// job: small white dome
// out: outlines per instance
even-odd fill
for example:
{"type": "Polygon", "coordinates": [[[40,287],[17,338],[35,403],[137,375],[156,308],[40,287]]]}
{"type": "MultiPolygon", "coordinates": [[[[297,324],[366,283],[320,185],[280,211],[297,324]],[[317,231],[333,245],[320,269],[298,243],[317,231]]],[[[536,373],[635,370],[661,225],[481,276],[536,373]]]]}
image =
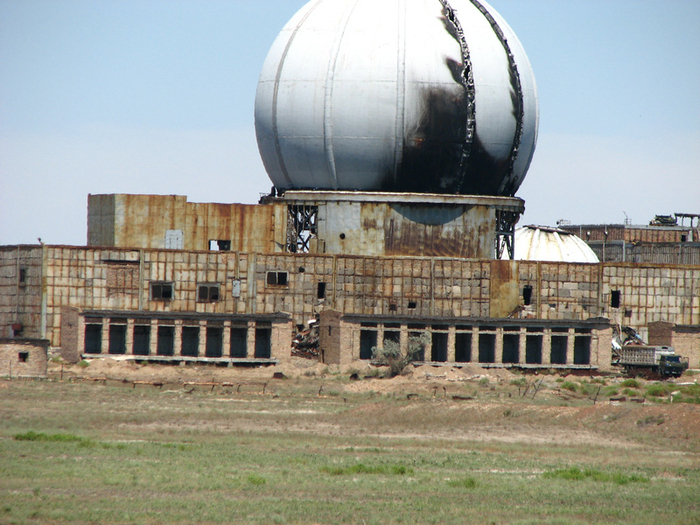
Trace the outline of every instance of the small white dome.
{"type": "Polygon", "coordinates": [[[580,238],[572,233],[555,228],[529,225],[516,229],[515,234],[515,260],[590,263],[596,263],[600,262],[593,250],[580,238]]]}

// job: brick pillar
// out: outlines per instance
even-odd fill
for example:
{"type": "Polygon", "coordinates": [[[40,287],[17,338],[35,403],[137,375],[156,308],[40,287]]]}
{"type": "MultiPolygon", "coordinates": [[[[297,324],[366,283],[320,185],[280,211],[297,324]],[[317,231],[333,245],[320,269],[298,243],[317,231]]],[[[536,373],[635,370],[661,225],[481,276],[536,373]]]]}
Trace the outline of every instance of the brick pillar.
{"type": "Polygon", "coordinates": [[[150,329],[151,331],[149,343],[149,355],[157,355],[158,331],[158,323],[156,319],[151,319],[150,324],[150,329]]]}
{"type": "Polygon", "coordinates": [[[246,357],[249,358],[253,358],[255,355],[255,346],[256,324],[254,321],[249,321],[248,324],[247,338],[247,342],[246,357]]]}
{"type": "Polygon", "coordinates": [[[223,326],[222,357],[230,357],[231,335],[231,320],[225,320],[223,326]]]}
{"type": "Polygon", "coordinates": [[[183,324],[182,320],[177,319],[179,320],[175,320],[174,327],[174,337],[173,352],[174,356],[181,356],[182,346],[182,330],[183,324]]]}
{"type": "Polygon", "coordinates": [[[126,348],[124,353],[127,355],[133,355],[134,328],[134,319],[128,317],[127,321],[125,343],[126,348]]]}
{"type": "Polygon", "coordinates": [[[199,320],[199,338],[198,353],[199,357],[203,357],[206,355],[207,329],[207,322],[204,320],[199,320]]]}
{"type": "Polygon", "coordinates": [[[499,326],[496,330],[495,341],[494,363],[503,363],[503,328],[499,326]]]}
{"type": "Polygon", "coordinates": [[[545,328],[543,337],[542,342],[542,365],[551,365],[551,334],[552,336],[551,328],[545,328]]]}
{"type": "Polygon", "coordinates": [[[456,361],[455,350],[456,334],[456,330],[454,325],[450,325],[448,328],[447,351],[447,362],[453,363],[456,361]]]}
{"type": "Polygon", "coordinates": [[[110,323],[108,318],[104,318],[102,322],[102,331],[101,350],[101,354],[109,354],[109,327],[110,323]]]}
{"type": "Polygon", "coordinates": [[[575,338],[575,329],[569,328],[568,334],[566,356],[566,365],[573,365],[574,352],[575,338]]]}

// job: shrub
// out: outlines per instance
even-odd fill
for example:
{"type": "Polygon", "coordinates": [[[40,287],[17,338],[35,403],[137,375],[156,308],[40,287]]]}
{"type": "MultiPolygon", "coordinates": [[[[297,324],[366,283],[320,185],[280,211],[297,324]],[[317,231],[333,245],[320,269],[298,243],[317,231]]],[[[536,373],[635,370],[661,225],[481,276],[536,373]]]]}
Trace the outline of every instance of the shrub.
{"type": "Polygon", "coordinates": [[[71,434],[52,434],[38,433],[31,431],[21,434],[16,434],[14,437],[15,440],[22,441],[54,442],[75,442],[82,447],[90,447],[95,445],[94,441],[71,434]]]}
{"type": "Polygon", "coordinates": [[[619,391],[616,387],[612,386],[608,386],[610,387],[605,387],[602,392],[604,396],[606,396],[610,397],[619,395],[619,391]]]}
{"type": "Polygon", "coordinates": [[[80,367],[85,368],[89,366],[90,364],[89,362],[85,360],[81,360],[78,364],[80,367]]]}
{"type": "Polygon", "coordinates": [[[333,475],[371,474],[390,475],[414,475],[414,469],[403,464],[383,465],[376,465],[370,466],[363,463],[359,463],[354,465],[342,467],[331,467],[325,466],[320,469],[323,472],[333,475]]]}
{"type": "Polygon", "coordinates": [[[653,414],[642,419],[636,421],[636,426],[643,427],[653,425],[660,425],[664,423],[665,419],[663,415],[654,416],[653,414]]]}
{"type": "Polygon", "coordinates": [[[670,394],[671,390],[676,386],[674,385],[669,385],[661,383],[658,383],[650,385],[646,388],[646,395],[652,397],[664,397],[670,394]]]}
{"type": "Polygon", "coordinates": [[[613,482],[619,485],[623,485],[633,482],[649,482],[649,479],[635,474],[629,476],[619,473],[607,473],[592,469],[581,470],[576,467],[571,467],[567,469],[561,469],[544,473],[543,477],[552,479],[555,478],[559,479],[579,481],[590,479],[600,482],[613,482]]]}
{"type": "Polygon", "coordinates": [[[476,487],[477,483],[475,479],[471,477],[466,477],[466,478],[451,480],[448,481],[448,485],[452,487],[458,488],[471,489],[476,487]]]}
{"type": "Polygon", "coordinates": [[[560,386],[560,388],[571,391],[571,392],[575,392],[577,387],[576,386],[573,382],[569,381],[564,381],[560,386]]]}
{"type": "Polygon", "coordinates": [[[390,367],[387,373],[388,377],[394,377],[401,374],[409,364],[418,360],[425,349],[430,343],[430,336],[427,332],[423,332],[419,337],[409,337],[408,348],[406,352],[402,352],[401,348],[399,343],[390,340],[384,341],[384,347],[380,349],[375,346],[372,350],[372,357],[376,364],[390,367]]]}
{"type": "Polygon", "coordinates": [[[16,434],[13,439],[20,441],[34,441],[57,442],[78,442],[84,440],[81,437],[70,434],[53,434],[37,433],[33,431],[30,431],[23,434],[16,434]]]}
{"type": "Polygon", "coordinates": [[[267,480],[263,477],[253,474],[252,474],[247,477],[247,482],[252,485],[256,485],[257,486],[266,484],[267,480]]]}
{"type": "Polygon", "coordinates": [[[621,387],[634,388],[640,388],[641,384],[635,379],[630,378],[623,381],[620,385],[621,387]]]}

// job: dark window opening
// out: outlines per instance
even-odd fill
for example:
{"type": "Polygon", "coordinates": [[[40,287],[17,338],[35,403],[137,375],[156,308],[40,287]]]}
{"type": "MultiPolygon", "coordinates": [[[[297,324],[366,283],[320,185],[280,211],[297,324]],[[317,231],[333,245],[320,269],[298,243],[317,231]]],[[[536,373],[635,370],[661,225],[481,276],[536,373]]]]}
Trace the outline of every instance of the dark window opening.
{"type": "Polygon", "coordinates": [[[220,284],[202,284],[198,286],[198,302],[215,302],[219,301],[220,297],[220,284]]]}
{"type": "Polygon", "coordinates": [[[278,271],[268,271],[267,274],[267,285],[288,286],[288,272],[278,271]]]}
{"type": "Polygon", "coordinates": [[[22,285],[26,284],[27,270],[26,268],[20,268],[19,273],[19,284],[22,285]]]}
{"type": "Polygon", "coordinates": [[[390,303],[389,306],[389,311],[392,312],[396,312],[397,310],[397,305],[393,303],[390,303]]]}
{"type": "Polygon", "coordinates": [[[24,351],[18,353],[18,358],[19,362],[24,363],[28,362],[29,352],[24,351]]]}
{"type": "Polygon", "coordinates": [[[22,333],[24,329],[23,324],[18,322],[19,323],[13,323],[11,326],[13,337],[19,337],[22,333]]]}
{"type": "MultiPolygon", "coordinates": [[[[423,344],[422,337],[425,332],[421,331],[426,328],[423,326],[418,326],[419,331],[409,332],[409,345],[414,345],[418,346],[418,351],[415,356],[415,361],[425,361],[425,354],[426,346],[427,345],[423,344]]],[[[411,328],[410,324],[408,328],[411,328]]]]}
{"type": "Polygon", "coordinates": [[[621,303],[621,293],[619,290],[615,290],[611,292],[611,307],[614,308],[619,308],[621,303]]]}
{"type": "Polygon", "coordinates": [[[478,344],[479,352],[479,363],[495,363],[495,344],[496,338],[495,334],[479,333],[479,340],[478,344]]]}
{"type": "Polygon", "coordinates": [[[109,328],[109,344],[108,353],[111,354],[121,355],[126,353],[126,325],[120,324],[111,324],[109,328]]]}
{"type": "Polygon", "coordinates": [[[413,301],[409,301],[408,304],[407,308],[410,309],[416,309],[417,307],[417,302],[413,301]]]}
{"type": "Polygon", "coordinates": [[[518,334],[509,333],[503,335],[503,352],[502,363],[519,363],[519,355],[520,335],[518,334]]]}
{"type": "Polygon", "coordinates": [[[259,358],[268,359],[271,357],[271,328],[256,328],[255,333],[255,358],[259,358]]]}
{"type": "Polygon", "coordinates": [[[300,205],[289,205],[287,217],[287,251],[293,253],[307,253],[311,251],[311,239],[316,238],[317,232],[318,210],[318,206],[300,205]]]}
{"type": "Polygon", "coordinates": [[[533,289],[531,285],[525,285],[523,289],[523,297],[524,305],[531,305],[532,303],[532,295],[533,289]]]}
{"type": "Polygon", "coordinates": [[[199,340],[200,330],[198,326],[184,326],[182,329],[182,336],[181,341],[182,345],[181,350],[181,355],[188,357],[199,357],[199,340]]]}
{"type": "Polygon", "coordinates": [[[444,332],[432,332],[432,338],[431,361],[438,362],[447,362],[448,334],[444,332]]]}
{"type": "Polygon", "coordinates": [[[231,240],[209,240],[209,251],[231,251],[231,240]]]}
{"type": "Polygon", "coordinates": [[[552,335],[551,340],[551,347],[550,358],[551,364],[566,364],[566,358],[568,342],[568,336],[562,335],[552,335]]]}
{"type": "Polygon", "coordinates": [[[101,354],[102,332],[102,325],[96,324],[86,324],[85,329],[85,353],[94,354],[101,354]]]}
{"type": "Polygon", "coordinates": [[[133,342],[133,354],[135,355],[146,356],[150,354],[150,326],[142,325],[134,325],[133,342]]]}
{"type": "Polygon", "coordinates": [[[245,327],[231,327],[230,354],[231,358],[247,358],[247,341],[248,329],[245,327]]]}
{"type": "Polygon", "coordinates": [[[223,329],[219,327],[207,327],[206,332],[206,341],[205,356],[212,358],[221,358],[223,355],[223,329]]]}
{"type": "Polygon", "coordinates": [[[346,238],[346,234],[345,233],[341,233],[339,236],[340,239],[343,240],[346,238]]]}
{"type": "Polygon", "coordinates": [[[590,365],[590,354],[591,336],[577,336],[574,341],[574,365],[590,365]]]}
{"type": "Polygon", "coordinates": [[[400,342],[400,331],[389,330],[385,330],[383,340],[385,344],[389,341],[399,344],[400,342]]]}
{"type": "Polygon", "coordinates": [[[687,240],[687,235],[683,234],[681,236],[681,242],[686,242],[687,240]]]}
{"type": "Polygon", "coordinates": [[[174,356],[174,327],[170,326],[158,326],[157,343],[157,355],[162,356],[174,356]]]}
{"type": "Polygon", "coordinates": [[[359,356],[361,360],[368,360],[372,359],[372,349],[377,346],[377,336],[378,332],[371,330],[361,330],[360,333],[360,356],[359,356]]]}
{"type": "Polygon", "coordinates": [[[168,301],[173,298],[173,283],[151,283],[151,300],[159,300],[168,301]]]}
{"type": "Polygon", "coordinates": [[[526,351],[525,360],[526,364],[542,364],[542,347],[543,335],[526,335],[526,351]]]}
{"type": "Polygon", "coordinates": [[[326,283],[324,282],[318,282],[317,289],[317,298],[320,299],[324,299],[326,295],[326,283]]]}
{"type": "Polygon", "coordinates": [[[471,362],[471,355],[472,333],[455,333],[455,362],[471,362]]]}

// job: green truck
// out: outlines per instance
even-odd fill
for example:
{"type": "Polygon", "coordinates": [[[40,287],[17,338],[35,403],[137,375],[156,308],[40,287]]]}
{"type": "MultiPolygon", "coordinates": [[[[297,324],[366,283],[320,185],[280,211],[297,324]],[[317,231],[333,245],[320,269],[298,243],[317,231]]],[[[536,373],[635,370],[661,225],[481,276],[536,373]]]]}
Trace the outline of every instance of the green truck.
{"type": "Polygon", "coordinates": [[[664,377],[680,377],[684,371],[688,369],[688,359],[676,354],[674,348],[669,346],[658,346],[636,345],[633,344],[629,345],[625,345],[615,352],[617,360],[612,363],[622,366],[630,375],[658,375],[664,377]]]}

